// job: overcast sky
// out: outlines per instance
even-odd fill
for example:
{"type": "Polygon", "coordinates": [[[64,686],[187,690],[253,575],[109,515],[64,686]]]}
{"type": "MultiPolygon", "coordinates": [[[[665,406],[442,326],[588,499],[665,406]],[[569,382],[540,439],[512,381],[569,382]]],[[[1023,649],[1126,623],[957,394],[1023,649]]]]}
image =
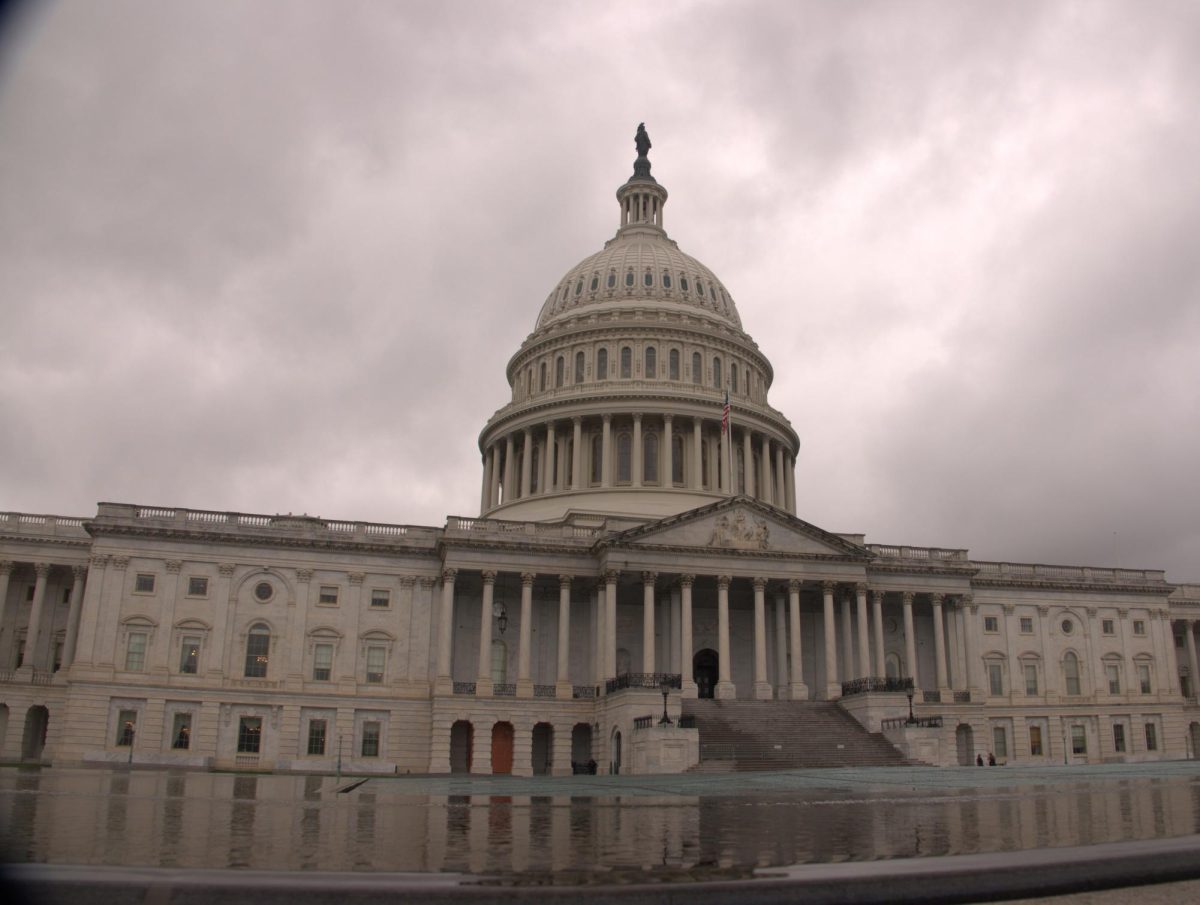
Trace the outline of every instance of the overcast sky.
{"type": "Polygon", "coordinates": [[[1167,569],[1170,580],[1200,580],[1200,3],[825,3],[169,2],[43,4],[4,33],[0,71],[0,509],[88,516],[100,500],[433,525],[479,511],[479,429],[509,397],[503,372],[558,278],[615,232],[615,192],[631,171],[635,125],[647,122],[655,177],[670,190],[668,233],[721,277],[777,374],[769,401],[791,419],[802,440],[796,483],[800,517],[832,531],[865,532],[869,542],[968,547],[977,558],[1167,569]]]}

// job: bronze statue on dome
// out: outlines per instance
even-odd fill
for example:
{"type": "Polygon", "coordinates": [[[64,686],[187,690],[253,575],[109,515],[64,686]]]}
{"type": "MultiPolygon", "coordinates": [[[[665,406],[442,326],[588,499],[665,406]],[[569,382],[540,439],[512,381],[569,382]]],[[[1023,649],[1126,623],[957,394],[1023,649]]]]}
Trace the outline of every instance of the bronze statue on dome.
{"type": "Polygon", "coordinates": [[[649,136],[645,129],[644,123],[639,123],[635,138],[635,144],[639,158],[645,158],[648,151],[652,146],[649,136]]]}

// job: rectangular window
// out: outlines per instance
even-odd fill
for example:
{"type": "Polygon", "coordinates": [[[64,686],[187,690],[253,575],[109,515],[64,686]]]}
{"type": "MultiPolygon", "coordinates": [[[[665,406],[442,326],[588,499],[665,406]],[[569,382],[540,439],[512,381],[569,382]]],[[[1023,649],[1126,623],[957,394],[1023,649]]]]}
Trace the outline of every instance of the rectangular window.
{"type": "Polygon", "coordinates": [[[128,636],[125,666],[125,671],[142,671],[145,666],[145,658],[147,635],[136,631],[128,636]]]}
{"type": "Polygon", "coordinates": [[[257,717],[241,717],[239,723],[237,753],[250,753],[255,754],[260,753],[262,728],[262,719],[257,717]]]}
{"type": "Polygon", "coordinates": [[[366,683],[382,683],[384,679],[384,674],[386,654],[386,649],[381,646],[372,646],[367,648],[366,667],[366,683]]]}
{"type": "Polygon", "coordinates": [[[984,616],[984,631],[990,633],[998,633],[998,618],[994,616],[984,616]]]}
{"type": "Polygon", "coordinates": [[[1133,634],[1136,636],[1144,636],[1146,633],[1144,620],[1133,620],[1133,634]]]}
{"type": "Polygon", "coordinates": [[[136,731],[137,712],[133,710],[121,710],[118,717],[117,735],[115,745],[123,747],[132,747],[136,731]]]}
{"type": "Polygon", "coordinates": [[[307,754],[320,756],[325,754],[326,741],[326,721],[323,719],[311,719],[308,726],[307,754]]]}
{"type": "Polygon", "coordinates": [[[1072,749],[1072,753],[1076,755],[1086,754],[1087,750],[1086,731],[1084,726],[1080,725],[1074,725],[1071,727],[1072,749]]]}
{"type": "Polygon", "coordinates": [[[1042,743],[1042,736],[1041,727],[1032,725],[1029,729],[1030,747],[1030,752],[1031,756],[1042,756],[1043,752],[1042,743]]]}
{"type": "Polygon", "coordinates": [[[1020,617],[1020,632],[1024,634],[1033,634],[1033,621],[1032,617],[1020,617]]]}
{"type": "Polygon", "coordinates": [[[192,718],[191,713],[175,713],[172,730],[172,749],[181,750],[186,750],[190,748],[190,737],[192,718]]]}
{"type": "Polygon", "coordinates": [[[1126,743],[1123,723],[1113,723],[1113,732],[1114,750],[1118,753],[1124,753],[1126,750],[1126,743]]]}
{"type": "Polygon", "coordinates": [[[1141,694],[1152,694],[1152,689],[1150,667],[1146,664],[1138,664],[1138,672],[1140,687],[1141,694]]]}
{"type": "Polygon", "coordinates": [[[188,580],[188,584],[187,595],[195,597],[206,597],[208,593],[208,577],[191,576],[188,580]]]}
{"type": "Polygon", "coordinates": [[[373,589],[371,593],[371,599],[370,606],[376,608],[385,608],[390,606],[390,590],[386,589],[373,589]]]}
{"type": "Polygon", "coordinates": [[[1000,726],[993,726],[993,753],[998,758],[1007,758],[1007,740],[1005,727],[1000,726]]]}
{"type": "Polygon", "coordinates": [[[997,663],[988,663],[989,688],[991,696],[999,696],[1004,694],[1003,685],[1002,666],[997,663]]]}
{"type": "Polygon", "coordinates": [[[1035,664],[1025,664],[1024,668],[1025,692],[1027,696],[1035,696],[1039,694],[1037,668],[1035,664]]]}
{"type": "Polygon", "coordinates": [[[1108,685],[1109,694],[1120,694],[1120,680],[1119,667],[1115,664],[1107,664],[1105,668],[1108,685]]]}
{"type": "Polygon", "coordinates": [[[266,632],[252,631],[247,637],[244,676],[248,678],[266,678],[269,658],[270,635],[266,632]]]}
{"type": "Polygon", "coordinates": [[[361,756],[366,757],[379,757],[380,730],[380,723],[376,721],[369,721],[362,724],[361,756]]]}
{"type": "Polygon", "coordinates": [[[1157,751],[1156,725],[1152,723],[1145,723],[1145,733],[1146,747],[1147,751],[1157,751]]]}
{"type": "Polygon", "coordinates": [[[331,677],[333,654],[333,645],[328,643],[315,644],[314,652],[313,681],[328,681],[331,677]]]}
{"type": "Polygon", "coordinates": [[[1115,624],[1113,619],[1104,619],[1102,622],[1102,634],[1107,635],[1115,635],[1115,624]]]}
{"type": "Polygon", "coordinates": [[[320,586],[318,603],[321,605],[338,605],[338,588],[335,586],[320,586]]]}
{"type": "Polygon", "coordinates": [[[200,638],[196,636],[184,636],[181,643],[179,673],[193,675],[198,674],[198,662],[200,647],[200,638]]]}
{"type": "Polygon", "coordinates": [[[137,573],[135,580],[135,593],[153,593],[155,589],[155,575],[148,573],[137,573]]]}

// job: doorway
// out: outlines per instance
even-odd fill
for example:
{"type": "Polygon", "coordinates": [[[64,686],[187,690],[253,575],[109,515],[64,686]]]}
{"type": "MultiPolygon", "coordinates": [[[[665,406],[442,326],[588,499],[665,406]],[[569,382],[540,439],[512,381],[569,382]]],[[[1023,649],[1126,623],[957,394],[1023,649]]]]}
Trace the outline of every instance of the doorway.
{"type": "Polygon", "coordinates": [[[452,725],[450,739],[450,767],[451,773],[469,773],[471,769],[473,756],[473,727],[469,721],[459,720],[452,725]]]}
{"type": "Polygon", "coordinates": [[[49,716],[47,708],[39,704],[28,709],[26,717],[22,742],[22,761],[40,761],[45,745],[49,716]]]}
{"type": "Polygon", "coordinates": [[[698,698],[714,699],[719,672],[719,656],[716,651],[707,648],[699,651],[693,657],[693,678],[698,688],[698,698]]]}
{"type": "Polygon", "coordinates": [[[611,739],[610,774],[617,775],[620,773],[622,752],[622,743],[621,734],[619,729],[614,728],[611,739]]]}
{"type": "Polygon", "coordinates": [[[553,728],[551,724],[543,722],[534,726],[532,736],[532,769],[534,775],[550,775],[552,768],[553,728]]]}
{"type": "Polygon", "coordinates": [[[970,766],[975,765],[975,754],[972,728],[966,724],[959,724],[955,733],[957,749],[957,761],[960,766],[970,766]]]}
{"type": "Polygon", "coordinates": [[[498,722],[492,728],[492,745],[491,758],[493,774],[512,774],[513,758],[514,730],[512,724],[507,722],[498,722]]]}

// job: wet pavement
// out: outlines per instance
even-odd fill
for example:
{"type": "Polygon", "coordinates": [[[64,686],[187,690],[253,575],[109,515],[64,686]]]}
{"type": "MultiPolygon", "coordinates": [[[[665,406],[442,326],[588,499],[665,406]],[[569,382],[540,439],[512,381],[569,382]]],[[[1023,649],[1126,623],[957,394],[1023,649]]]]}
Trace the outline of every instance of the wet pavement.
{"type": "Polygon", "coordinates": [[[1137,765],[979,768],[884,768],[648,777],[424,777],[348,778],[97,769],[0,769],[0,852],[8,863],[202,869],[383,872],[448,872],[494,878],[509,886],[579,885],[740,879],[785,866],[968,855],[1180,837],[1200,833],[1200,762],[1137,765]]]}

